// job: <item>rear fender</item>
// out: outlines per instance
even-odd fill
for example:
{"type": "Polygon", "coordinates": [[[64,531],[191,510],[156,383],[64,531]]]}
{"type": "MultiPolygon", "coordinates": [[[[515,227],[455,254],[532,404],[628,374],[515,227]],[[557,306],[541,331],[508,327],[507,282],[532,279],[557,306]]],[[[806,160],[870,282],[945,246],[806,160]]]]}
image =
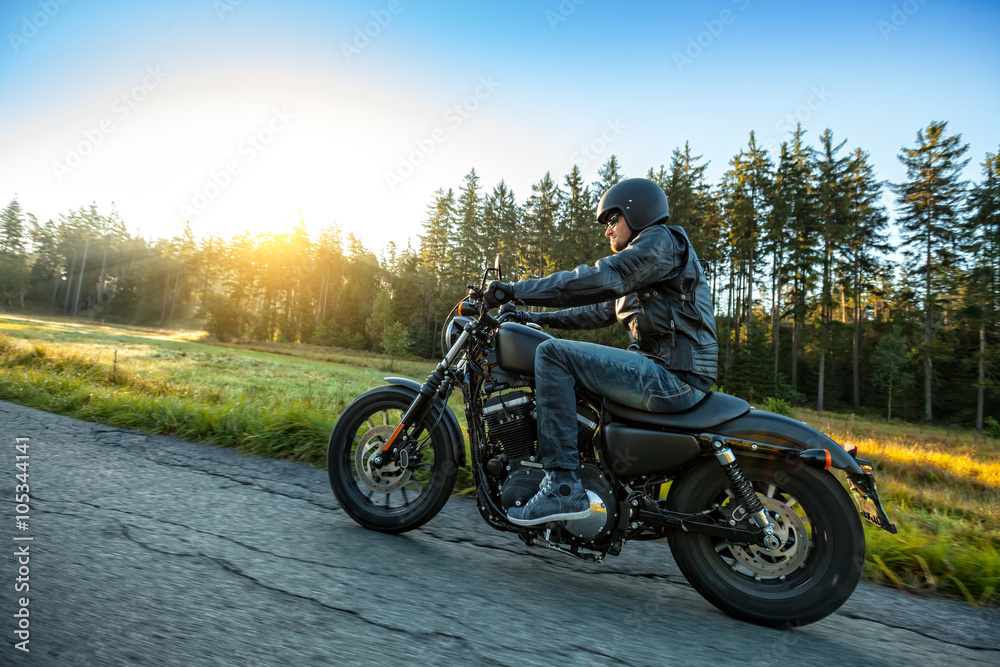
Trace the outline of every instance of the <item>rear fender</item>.
{"type": "Polygon", "coordinates": [[[710,435],[718,435],[727,440],[727,444],[745,449],[753,444],[770,445],[776,449],[798,451],[816,449],[827,450],[830,454],[831,466],[845,471],[850,475],[861,475],[865,474],[855,458],[833,439],[804,423],[788,417],[774,413],[760,410],[751,410],[743,415],[720,425],[711,430],[710,435]],[[732,440],[748,441],[746,447],[732,440]]]}
{"type": "MultiPolygon", "coordinates": [[[[432,401],[433,420],[437,420],[443,409],[444,413],[441,417],[441,422],[438,428],[443,429],[451,444],[454,462],[460,467],[466,466],[466,454],[464,437],[457,418],[452,410],[440,396],[435,395],[432,401]]],[[[390,384],[407,388],[413,392],[415,398],[419,393],[421,384],[409,378],[395,377],[387,377],[383,379],[390,384]]]]}
{"type": "Polygon", "coordinates": [[[707,441],[720,437],[731,447],[748,454],[782,455],[795,457],[807,464],[826,469],[832,467],[844,470],[849,480],[851,489],[858,497],[860,512],[864,518],[891,533],[896,533],[896,528],[889,518],[879,498],[874,478],[874,468],[871,463],[857,459],[834,440],[803,422],[779,414],[758,410],[751,410],[743,415],[719,426],[702,436],[707,441]],[[829,453],[825,466],[817,465],[822,450],[829,453]]]}

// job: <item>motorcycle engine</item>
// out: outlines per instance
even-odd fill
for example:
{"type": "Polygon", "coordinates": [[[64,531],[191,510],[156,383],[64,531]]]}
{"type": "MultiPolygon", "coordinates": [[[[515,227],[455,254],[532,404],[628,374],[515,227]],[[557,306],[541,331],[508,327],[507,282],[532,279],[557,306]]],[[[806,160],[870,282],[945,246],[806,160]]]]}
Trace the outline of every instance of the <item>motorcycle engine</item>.
{"type": "MultiPolygon", "coordinates": [[[[487,428],[487,442],[494,455],[485,465],[487,473],[498,484],[503,510],[523,504],[537,492],[544,476],[538,455],[534,392],[529,389],[508,391],[489,397],[482,406],[487,428]]],[[[586,518],[562,523],[563,528],[576,539],[590,542],[609,535],[616,522],[617,504],[611,488],[598,467],[590,463],[584,463],[580,470],[581,478],[591,500],[591,515],[586,518]]],[[[597,416],[590,407],[582,404],[578,408],[578,446],[585,451],[597,431],[597,416]]]]}
{"type": "MultiPolygon", "coordinates": [[[[508,472],[512,471],[524,461],[538,461],[537,440],[537,428],[535,414],[536,401],[534,391],[529,389],[507,391],[501,394],[492,395],[483,403],[483,414],[485,418],[487,430],[487,441],[495,451],[501,451],[509,466],[508,472]]],[[[582,451],[590,444],[597,430],[597,416],[593,409],[581,403],[578,407],[578,446],[582,451]]],[[[495,477],[503,477],[492,473],[488,466],[488,472],[495,477]]]]}
{"type": "MultiPolygon", "coordinates": [[[[611,534],[616,522],[617,506],[612,489],[598,467],[589,463],[584,463],[579,471],[581,480],[590,500],[591,513],[587,518],[561,522],[563,529],[575,538],[588,542],[597,541],[611,534]]],[[[502,486],[501,503],[505,511],[512,507],[524,505],[537,492],[546,474],[540,467],[523,466],[521,469],[511,474],[502,486]]]]}
{"type": "Polygon", "coordinates": [[[495,395],[484,402],[483,412],[487,428],[487,438],[489,443],[502,451],[508,462],[519,464],[523,461],[535,461],[537,454],[536,424],[534,415],[535,403],[533,392],[521,391],[509,391],[501,395],[495,395]]]}

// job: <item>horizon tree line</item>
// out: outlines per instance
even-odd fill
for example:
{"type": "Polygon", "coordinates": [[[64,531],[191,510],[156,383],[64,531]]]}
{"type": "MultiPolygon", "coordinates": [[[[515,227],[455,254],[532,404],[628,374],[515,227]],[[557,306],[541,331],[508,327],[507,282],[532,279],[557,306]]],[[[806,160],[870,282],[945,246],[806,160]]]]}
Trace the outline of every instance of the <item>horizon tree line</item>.
{"type": "MultiPolygon", "coordinates": [[[[987,152],[979,183],[962,181],[968,147],[941,122],[932,122],[897,156],[906,169],[906,180],[891,185],[879,180],[867,152],[823,131],[816,147],[808,145],[800,124],[771,156],[751,133],[717,184],[706,182],[707,162],[687,144],[672,151],[669,162],[639,174],[658,182],[670,199],[670,224],[683,226],[705,266],[715,306],[720,344],[719,387],[757,402],[768,396],[815,407],[877,411],[930,422],[936,418],[982,426],[1000,414],[997,312],[1000,300],[1000,158],[987,152]],[[887,187],[897,198],[901,262],[891,255],[889,217],[879,201],[887,187]]],[[[290,232],[196,239],[189,225],[173,239],[148,240],[130,236],[117,211],[101,212],[92,204],[42,223],[13,199],[0,215],[0,305],[9,312],[60,313],[120,322],[164,326],[201,322],[219,339],[286,341],[380,350],[392,355],[436,356],[443,317],[498,251],[510,281],[594,263],[610,252],[593,219],[601,193],[627,176],[612,154],[589,185],[576,165],[560,180],[545,172],[521,201],[504,180],[486,189],[473,167],[457,188],[439,188],[428,203],[417,248],[388,244],[378,256],[356,237],[332,225],[311,239],[302,220],[290,232]]],[[[609,344],[624,344],[625,332],[615,328],[562,335],[609,344]]]]}

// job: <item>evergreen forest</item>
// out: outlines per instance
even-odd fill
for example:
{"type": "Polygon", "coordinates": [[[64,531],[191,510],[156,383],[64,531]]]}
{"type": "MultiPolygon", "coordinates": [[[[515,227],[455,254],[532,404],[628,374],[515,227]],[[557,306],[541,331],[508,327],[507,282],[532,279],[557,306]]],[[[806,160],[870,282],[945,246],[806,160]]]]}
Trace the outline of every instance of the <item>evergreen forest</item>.
{"type": "MultiPolygon", "coordinates": [[[[303,220],[288,233],[196,238],[189,225],[179,237],[154,240],[131,235],[117,212],[88,205],[43,222],[21,207],[16,196],[0,214],[0,310],[10,313],[60,314],[157,327],[202,326],[220,340],[301,342],[431,358],[439,354],[441,328],[449,311],[499,252],[508,282],[593,263],[611,252],[593,213],[601,193],[627,176],[644,176],[658,182],[669,196],[672,224],[684,227],[705,267],[714,301],[720,344],[719,388],[759,404],[768,397],[815,408],[1000,431],[1000,329],[1000,156],[988,152],[975,181],[962,181],[970,147],[943,122],[932,122],[898,153],[907,178],[898,184],[881,181],[865,149],[848,147],[828,129],[811,145],[800,125],[774,155],[761,148],[752,131],[717,184],[706,182],[706,161],[686,144],[645,174],[624,174],[614,154],[604,163],[595,182],[586,183],[578,166],[563,176],[542,175],[527,193],[514,193],[504,181],[484,185],[473,167],[461,182],[441,187],[428,202],[417,247],[390,245],[376,252],[334,225],[311,237],[303,220]],[[884,194],[896,202],[893,222],[882,204],[884,194]]],[[[601,330],[559,334],[614,345],[626,344],[625,332],[616,326],[601,330]]]]}

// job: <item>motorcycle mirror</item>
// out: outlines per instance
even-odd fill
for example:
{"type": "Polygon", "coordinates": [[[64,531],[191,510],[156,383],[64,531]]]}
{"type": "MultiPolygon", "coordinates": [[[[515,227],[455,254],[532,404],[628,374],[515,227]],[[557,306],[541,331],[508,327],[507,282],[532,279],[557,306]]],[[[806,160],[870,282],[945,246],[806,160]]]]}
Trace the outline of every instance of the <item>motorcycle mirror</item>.
{"type": "Polygon", "coordinates": [[[494,269],[496,273],[497,279],[498,281],[503,282],[503,277],[500,262],[500,255],[499,253],[495,256],[494,263],[494,269]]]}

